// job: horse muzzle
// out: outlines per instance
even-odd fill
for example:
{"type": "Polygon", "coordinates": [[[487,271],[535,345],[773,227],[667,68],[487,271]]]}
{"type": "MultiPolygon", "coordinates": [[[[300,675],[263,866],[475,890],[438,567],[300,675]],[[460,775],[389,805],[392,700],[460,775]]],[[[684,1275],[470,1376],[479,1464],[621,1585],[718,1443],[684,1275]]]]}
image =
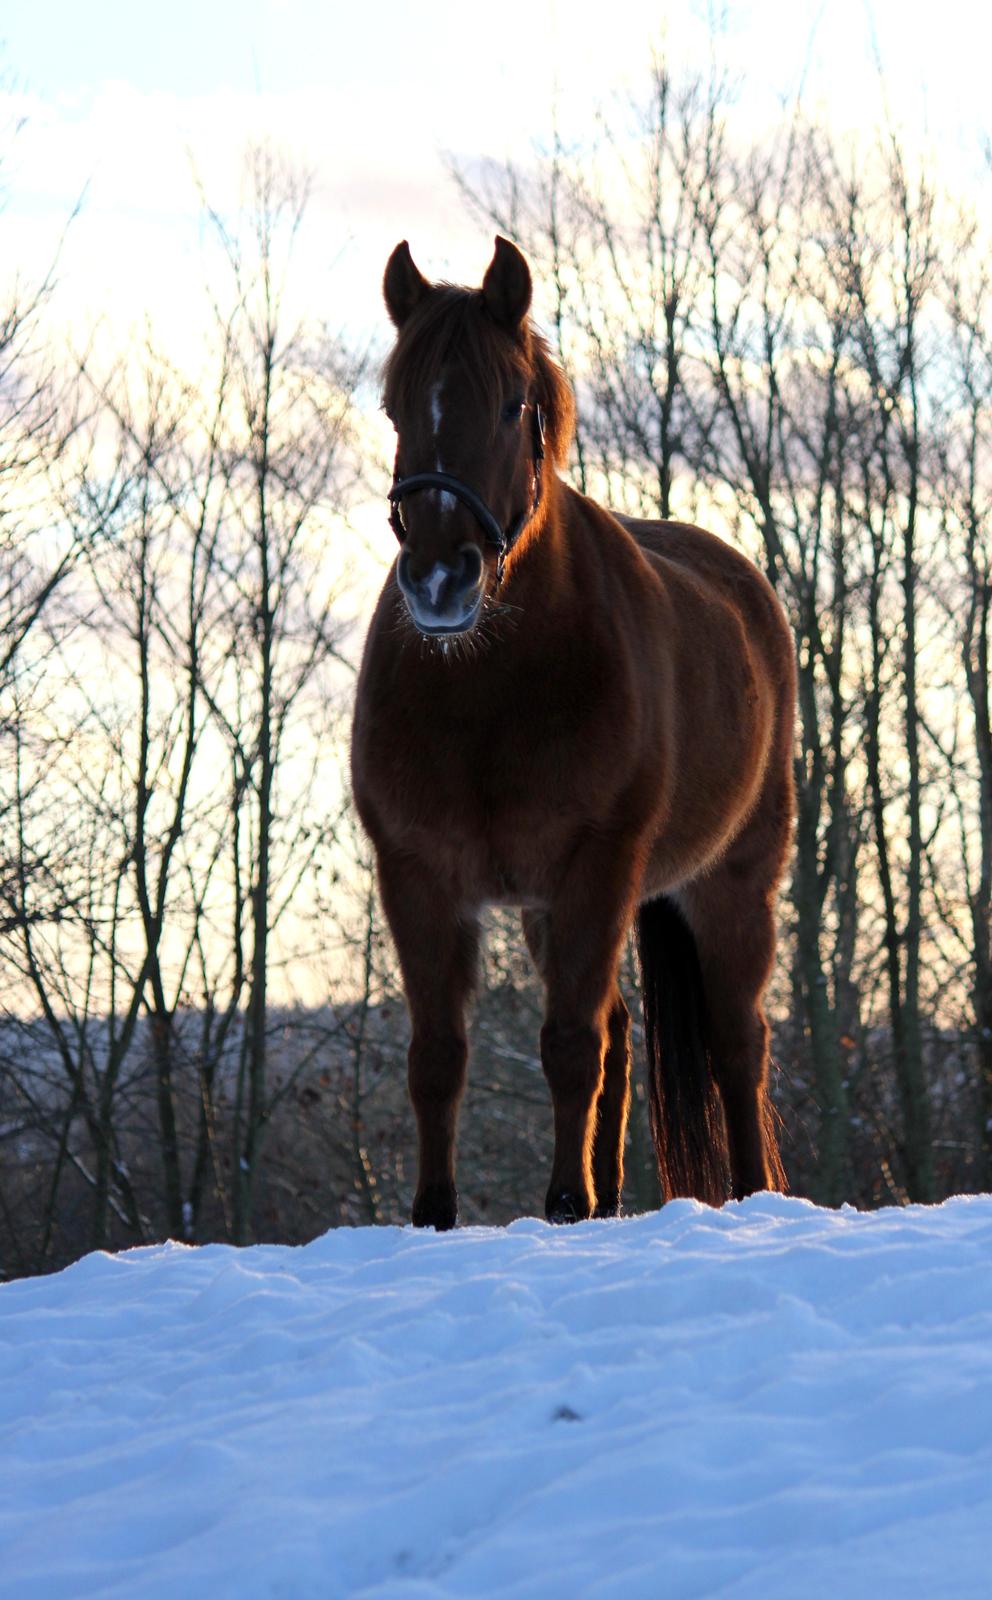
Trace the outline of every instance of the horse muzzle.
{"type": "Polygon", "coordinates": [[[434,636],[450,636],[470,631],[478,619],[484,592],[484,562],[477,544],[467,543],[461,546],[450,561],[437,560],[426,573],[417,574],[415,561],[407,549],[401,550],[396,569],[397,582],[415,626],[424,634],[434,636]]]}

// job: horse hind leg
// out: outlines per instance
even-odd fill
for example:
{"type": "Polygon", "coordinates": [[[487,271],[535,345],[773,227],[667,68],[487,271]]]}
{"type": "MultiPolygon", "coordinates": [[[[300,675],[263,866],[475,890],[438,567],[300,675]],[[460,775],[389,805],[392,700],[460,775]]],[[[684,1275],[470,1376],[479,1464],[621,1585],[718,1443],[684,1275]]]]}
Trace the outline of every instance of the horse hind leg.
{"type": "Polygon", "coordinates": [[[784,1191],[787,1186],[777,1144],[774,1112],[768,1093],[769,1029],[760,999],[749,1005],[741,1005],[737,1010],[729,1001],[717,1025],[710,1032],[713,1070],[723,1101],[735,1200],[761,1190],[784,1191]]]}
{"type": "Polygon", "coordinates": [[[769,1030],[762,999],[772,967],[775,945],[774,885],[754,886],[729,863],[680,892],[679,901],[695,939],[700,962],[706,1018],[706,1036],[712,1071],[723,1102],[734,1198],[762,1190],[785,1190],[786,1183],[777,1145],[774,1114],[768,1094],[769,1030]]]}

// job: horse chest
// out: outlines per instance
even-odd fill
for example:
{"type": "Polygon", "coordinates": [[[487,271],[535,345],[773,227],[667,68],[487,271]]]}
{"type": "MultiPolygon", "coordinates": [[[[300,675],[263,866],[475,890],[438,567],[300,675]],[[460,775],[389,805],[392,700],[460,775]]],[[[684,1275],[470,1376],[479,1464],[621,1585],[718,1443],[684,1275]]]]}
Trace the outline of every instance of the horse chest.
{"type": "Polygon", "coordinates": [[[531,720],[526,728],[505,717],[483,717],[469,725],[441,720],[425,735],[419,761],[417,783],[421,803],[430,796],[431,808],[439,826],[457,827],[460,818],[500,834],[540,826],[542,818],[564,814],[576,790],[570,779],[568,754],[551,728],[536,728],[531,720]]]}
{"type": "Polygon", "coordinates": [[[515,700],[507,707],[490,707],[466,716],[459,707],[436,705],[429,716],[416,717],[413,707],[381,727],[373,745],[380,778],[378,789],[391,795],[386,828],[448,879],[457,882],[467,898],[517,904],[542,901],[559,862],[571,846],[576,828],[585,822],[590,787],[581,778],[590,756],[580,748],[568,716],[555,718],[546,711],[537,692],[526,702],[515,700]]]}

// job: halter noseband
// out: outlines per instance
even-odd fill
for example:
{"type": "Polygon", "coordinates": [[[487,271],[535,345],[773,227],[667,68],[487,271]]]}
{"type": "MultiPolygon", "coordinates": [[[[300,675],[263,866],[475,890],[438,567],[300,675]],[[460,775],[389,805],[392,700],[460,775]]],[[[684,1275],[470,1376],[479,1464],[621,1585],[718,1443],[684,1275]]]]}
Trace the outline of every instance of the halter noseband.
{"type": "Polygon", "coordinates": [[[400,503],[408,494],[430,488],[443,490],[461,501],[471,512],[483,530],[487,542],[495,547],[497,554],[496,584],[501,583],[506,559],[525,527],[539,507],[542,493],[542,467],[545,457],[545,432],[543,410],[538,402],[532,406],[532,428],[535,489],[533,502],[529,510],[520,513],[508,529],[504,529],[490,508],[478,493],[455,475],[442,471],[427,471],[413,474],[393,482],[388,497],[390,507],[389,521],[400,543],[404,542],[406,534],[399,512],[400,503]]]}

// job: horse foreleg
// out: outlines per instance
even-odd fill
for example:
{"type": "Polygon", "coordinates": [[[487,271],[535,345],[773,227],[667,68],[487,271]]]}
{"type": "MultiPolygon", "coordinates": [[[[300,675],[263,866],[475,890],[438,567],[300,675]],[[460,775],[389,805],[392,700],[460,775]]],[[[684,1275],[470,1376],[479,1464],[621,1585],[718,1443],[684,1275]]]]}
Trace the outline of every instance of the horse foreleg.
{"type": "MultiPolygon", "coordinates": [[[[594,1215],[601,1218],[619,1215],[623,1180],[623,1155],[630,1096],[630,1018],[620,992],[616,989],[608,1016],[606,1045],[601,1084],[595,1107],[592,1161],[592,1181],[595,1198],[594,1215]]],[[[522,926],[533,960],[542,979],[547,980],[550,931],[550,916],[546,913],[528,910],[522,914],[522,926]]]]}
{"type": "Polygon", "coordinates": [[[433,876],[410,858],[379,859],[379,875],[383,902],[400,960],[411,1023],[411,1038],[408,1055],[408,1085],[417,1123],[419,1156],[418,1181],[412,1212],[413,1225],[449,1229],[456,1223],[455,1149],[458,1110],[465,1084],[468,1054],[465,1011],[475,980],[478,949],[478,926],[475,914],[452,903],[433,876]]]}
{"type": "Polygon", "coordinates": [[[622,1146],[629,1098],[626,1013],[620,1000],[616,981],[621,949],[636,896],[638,865],[636,853],[629,843],[598,837],[576,852],[550,909],[546,924],[544,973],[547,989],[547,1014],[541,1037],[542,1061],[554,1107],[555,1153],[545,1207],[549,1220],[563,1222],[616,1213],[622,1176],[622,1146]]]}

